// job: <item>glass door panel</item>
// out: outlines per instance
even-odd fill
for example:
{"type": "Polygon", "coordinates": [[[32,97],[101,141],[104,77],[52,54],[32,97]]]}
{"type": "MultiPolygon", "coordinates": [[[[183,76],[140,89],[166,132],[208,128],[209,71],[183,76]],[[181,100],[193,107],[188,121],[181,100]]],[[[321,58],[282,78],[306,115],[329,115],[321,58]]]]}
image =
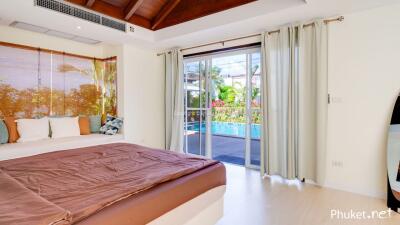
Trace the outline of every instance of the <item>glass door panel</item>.
{"type": "Polygon", "coordinates": [[[259,48],[240,50],[233,52],[211,55],[195,58],[185,59],[184,73],[185,79],[185,152],[192,154],[201,155],[225,162],[232,163],[254,168],[258,167],[260,163],[260,56],[259,48]]]}
{"type": "Polygon", "coordinates": [[[204,61],[192,61],[194,62],[185,63],[184,72],[184,77],[185,83],[184,87],[185,93],[185,116],[184,127],[185,125],[184,134],[184,148],[185,152],[198,155],[205,155],[205,141],[204,134],[205,136],[204,127],[205,115],[202,109],[205,105],[205,95],[206,93],[205,88],[204,61]]]}
{"type": "Polygon", "coordinates": [[[260,75],[261,68],[260,61],[260,53],[256,52],[251,54],[251,91],[250,95],[251,101],[250,100],[251,108],[250,106],[251,112],[251,119],[250,140],[251,138],[250,145],[250,164],[254,166],[260,166],[260,151],[261,119],[261,108],[260,75]]]}
{"type": "Polygon", "coordinates": [[[211,82],[212,86],[211,94],[212,98],[212,119],[211,126],[212,146],[213,158],[222,161],[241,165],[245,165],[246,133],[246,121],[245,117],[246,109],[245,110],[246,102],[245,91],[246,83],[246,67],[247,69],[246,54],[230,54],[212,58],[211,82]]]}
{"type": "Polygon", "coordinates": [[[200,111],[198,110],[187,110],[186,124],[185,139],[187,143],[185,147],[186,147],[186,151],[185,152],[198,155],[201,155],[201,144],[200,146],[201,140],[201,133],[200,128],[201,124],[200,119],[200,111]]]}
{"type": "Polygon", "coordinates": [[[200,154],[200,134],[199,130],[200,124],[200,114],[198,109],[200,106],[199,98],[200,92],[200,62],[195,62],[185,63],[185,73],[184,75],[185,83],[184,87],[185,91],[185,133],[184,131],[185,139],[185,152],[195,154],[200,154]]]}

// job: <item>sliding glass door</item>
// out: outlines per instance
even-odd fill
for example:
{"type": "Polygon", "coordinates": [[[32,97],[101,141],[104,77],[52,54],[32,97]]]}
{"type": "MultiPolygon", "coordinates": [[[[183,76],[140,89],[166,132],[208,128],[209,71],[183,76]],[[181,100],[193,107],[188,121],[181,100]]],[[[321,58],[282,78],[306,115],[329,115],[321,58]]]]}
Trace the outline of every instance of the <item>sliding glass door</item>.
{"type": "Polygon", "coordinates": [[[200,155],[222,161],[257,168],[260,163],[260,90],[260,55],[259,48],[248,49],[184,59],[185,86],[185,149],[186,153],[200,155]]]}
{"type": "Polygon", "coordinates": [[[207,81],[206,79],[205,60],[193,60],[195,61],[185,62],[185,79],[184,77],[185,84],[184,86],[185,90],[185,124],[184,122],[185,130],[185,149],[187,153],[205,156],[205,129],[206,113],[207,109],[206,90],[206,85],[207,81]]]}

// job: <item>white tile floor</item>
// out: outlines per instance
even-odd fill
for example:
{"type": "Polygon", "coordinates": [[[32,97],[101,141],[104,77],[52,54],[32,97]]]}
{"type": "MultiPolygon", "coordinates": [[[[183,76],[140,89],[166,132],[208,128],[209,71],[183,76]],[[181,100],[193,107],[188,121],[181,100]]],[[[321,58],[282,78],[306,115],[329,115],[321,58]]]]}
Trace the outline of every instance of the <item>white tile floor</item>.
{"type": "Polygon", "coordinates": [[[337,209],[347,213],[351,210],[356,211],[365,211],[367,217],[373,211],[380,211],[387,210],[385,200],[373,198],[346,192],[304,184],[297,185],[293,184],[290,185],[281,183],[278,179],[261,179],[258,171],[248,169],[230,164],[226,164],[227,170],[227,191],[225,195],[225,201],[224,216],[216,225],[298,225],[353,224],[359,225],[392,224],[400,225],[400,215],[391,211],[391,217],[386,219],[355,219],[351,220],[331,218],[331,210],[337,209]]]}

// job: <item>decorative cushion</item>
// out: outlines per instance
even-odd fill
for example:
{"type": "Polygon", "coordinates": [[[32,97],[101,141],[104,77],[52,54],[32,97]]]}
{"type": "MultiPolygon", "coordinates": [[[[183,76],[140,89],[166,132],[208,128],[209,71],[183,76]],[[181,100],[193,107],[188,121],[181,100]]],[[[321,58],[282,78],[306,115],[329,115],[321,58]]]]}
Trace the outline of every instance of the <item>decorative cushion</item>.
{"type": "Polygon", "coordinates": [[[89,117],[79,117],[79,122],[80,134],[83,135],[89,135],[91,133],[90,128],[90,121],[89,117]]]}
{"type": "MultiPolygon", "coordinates": [[[[50,121],[50,118],[64,118],[64,116],[58,115],[52,115],[48,116],[49,119],[50,121]]],[[[53,136],[52,135],[52,132],[51,127],[49,122],[49,137],[53,136]]]]}
{"type": "Polygon", "coordinates": [[[90,129],[91,133],[98,133],[100,132],[101,124],[101,116],[99,115],[95,115],[93,116],[89,116],[90,124],[90,129]]]}
{"type": "Polygon", "coordinates": [[[47,139],[49,138],[49,119],[46,117],[39,119],[19,119],[15,122],[17,122],[17,129],[20,136],[20,138],[16,141],[19,142],[24,142],[40,140],[47,139]]]}
{"type": "Polygon", "coordinates": [[[9,138],[8,139],[8,143],[15,143],[19,138],[19,136],[17,128],[17,124],[14,117],[7,117],[4,119],[4,123],[6,124],[8,131],[9,138]]]}
{"type": "Polygon", "coordinates": [[[76,136],[80,136],[79,117],[64,117],[62,118],[50,118],[50,124],[52,132],[52,138],[71,137],[76,136]]]}
{"type": "Polygon", "coordinates": [[[8,130],[6,125],[3,120],[0,120],[0,144],[3,144],[8,143],[9,136],[8,134],[8,130]]]}
{"type": "Polygon", "coordinates": [[[111,116],[107,116],[107,118],[106,122],[100,129],[100,133],[108,135],[114,135],[118,133],[118,132],[122,127],[123,123],[123,119],[121,118],[111,116]]]}

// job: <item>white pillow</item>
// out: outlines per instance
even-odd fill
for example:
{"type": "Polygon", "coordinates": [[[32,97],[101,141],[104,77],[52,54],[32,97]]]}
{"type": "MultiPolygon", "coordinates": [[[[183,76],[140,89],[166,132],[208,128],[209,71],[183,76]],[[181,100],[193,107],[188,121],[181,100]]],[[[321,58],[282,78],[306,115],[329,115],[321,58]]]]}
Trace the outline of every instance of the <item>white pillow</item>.
{"type": "Polygon", "coordinates": [[[68,137],[79,136],[80,136],[79,117],[64,117],[62,118],[50,118],[50,125],[52,134],[52,138],[68,137]]]}
{"type": "Polygon", "coordinates": [[[16,141],[19,142],[24,142],[40,140],[49,138],[49,121],[47,117],[43,117],[45,118],[37,119],[20,119],[16,120],[17,124],[17,128],[20,138],[16,141]]]}

